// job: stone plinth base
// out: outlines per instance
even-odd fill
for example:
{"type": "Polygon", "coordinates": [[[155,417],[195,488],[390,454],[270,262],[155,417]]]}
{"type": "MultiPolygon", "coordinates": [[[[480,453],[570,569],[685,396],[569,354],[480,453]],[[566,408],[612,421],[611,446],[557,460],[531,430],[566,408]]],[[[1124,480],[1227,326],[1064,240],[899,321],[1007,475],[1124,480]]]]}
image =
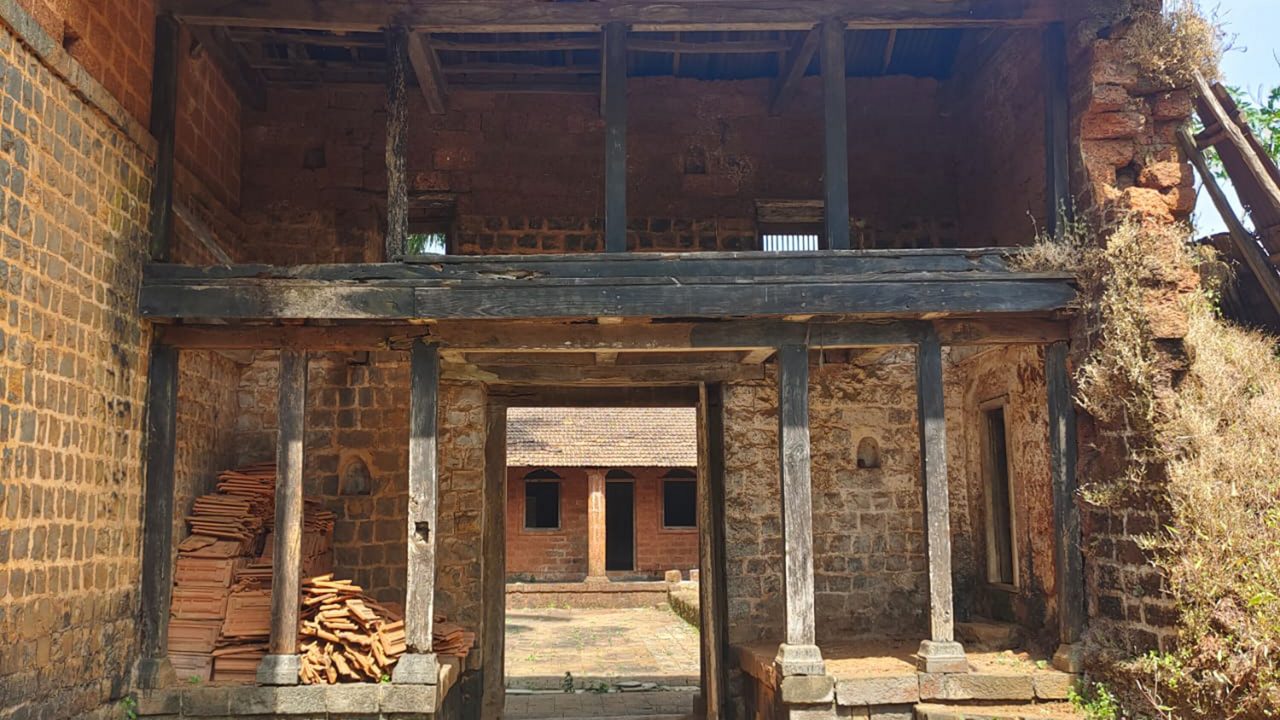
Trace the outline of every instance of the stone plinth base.
{"type": "Polygon", "coordinates": [[[955,642],[942,642],[927,640],[921,643],[918,653],[918,666],[921,672],[932,674],[949,673],[968,673],[970,669],[962,644],[955,642]]]}
{"type": "Polygon", "coordinates": [[[296,655],[266,655],[260,663],[257,672],[257,681],[259,685],[270,686],[285,686],[298,685],[300,681],[300,657],[296,655]]]}
{"type": "Polygon", "coordinates": [[[791,645],[784,643],[779,646],[774,663],[780,676],[821,676],[826,674],[823,660],[820,649],[815,645],[791,645]]]}

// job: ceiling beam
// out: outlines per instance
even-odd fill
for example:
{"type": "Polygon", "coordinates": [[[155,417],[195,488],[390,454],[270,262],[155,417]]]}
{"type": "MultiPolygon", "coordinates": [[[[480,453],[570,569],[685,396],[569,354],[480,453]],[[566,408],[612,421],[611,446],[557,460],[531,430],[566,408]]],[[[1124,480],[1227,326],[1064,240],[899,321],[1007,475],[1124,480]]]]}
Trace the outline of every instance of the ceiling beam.
{"type": "Polygon", "coordinates": [[[408,47],[410,63],[430,113],[439,115],[445,113],[447,86],[436,52],[431,46],[425,33],[415,32],[410,34],[408,47]]]}
{"type": "Polygon", "coordinates": [[[1059,18],[1061,12],[1054,0],[698,0],[675,0],[658,4],[648,0],[605,0],[589,3],[555,3],[532,0],[438,0],[426,4],[415,0],[380,0],[371,3],[354,0],[163,0],[162,7],[189,24],[307,29],[343,32],[376,32],[394,22],[420,31],[513,32],[593,32],[614,21],[629,25],[638,31],[723,30],[806,30],[824,18],[840,18],[852,28],[891,28],[964,27],[1005,25],[1042,25],[1059,18]]]}
{"type": "Polygon", "coordinates": [[[796,91],[820,44],[821,36],[821,26],[817,25],[809,29],[808,33],[798,42],[789,55],[776,83],[770,108],[770,113],[775,116],[781,114],[796,91]]]}

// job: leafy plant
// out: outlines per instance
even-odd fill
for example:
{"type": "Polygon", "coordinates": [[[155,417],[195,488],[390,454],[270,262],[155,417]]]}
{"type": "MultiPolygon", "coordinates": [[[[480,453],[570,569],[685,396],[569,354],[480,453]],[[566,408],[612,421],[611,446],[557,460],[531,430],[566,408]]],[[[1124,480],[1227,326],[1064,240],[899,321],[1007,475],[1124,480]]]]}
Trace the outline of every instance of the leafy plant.
{"type": "Polygon", "coordinates": [[[1102,683],[1089,683],[1078,693],[1074,688],[1069,693],[1069,700],[1074,707],[1085,715],[1086,720],[1119,720],[1121,710],[1117,699],[1102,683]]]}
{"type": "Polygon", "coordinates": [[[119,706],[125,720],[137,720],[139,716],[138,713],[138,704],[136,698],[131,695],[125,697],[120,701],[119,706]]]}

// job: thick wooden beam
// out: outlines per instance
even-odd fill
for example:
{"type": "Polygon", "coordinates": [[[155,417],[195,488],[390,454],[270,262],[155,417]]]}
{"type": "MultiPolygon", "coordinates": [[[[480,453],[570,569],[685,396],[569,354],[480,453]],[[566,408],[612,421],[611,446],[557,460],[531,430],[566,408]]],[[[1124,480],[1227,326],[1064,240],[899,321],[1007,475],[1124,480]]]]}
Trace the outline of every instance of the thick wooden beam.
{"type": "Polygon", "coordinates": [[[146,452],[143,530],[141,617],[142,648],[137,670],[138,684],[145,689],[157,689],[174,680],[173,669],[167,657],[167,644],[173,576],[172,558],[174,505],[174,479],[176,444],[176,416],[180,353],[176,347],[155,343],[152,348],[148,379],[146,452]]]}
{"type": "Polygon", "coordinates": [[[917,351],[917,385],[921,480],[923,486],[929,590],[930,639],[923,642],[918,655],[924,672],[968,672],[968,666],[961,646],[955,642],[954,608],[952,573],[950,508],[947,469],[945,407],[942,346],[936,333],[930,329],[920,341],[917,351]]]}
{"type": "Polygon", "coordinates": [[[753,381],[765,379],[763,365],[749,365],[738,362],[671,362],[656,364],[632,364],[612,366],[588,365],[551,365],[543,363],[521,365],[445,364],[442,372],[446,379],[512,385],[532,384],[583,385],[668,385],[677,383],[753,381]]]}
{"type": "Polygon", "coordinates": [[[410,357],[410,402],[408,466],[407,559],[404,615],[407,652],[395,666],[393,681],[403,684],[436,684],[438,680],[438,664],[433,654],[432,637],[436,568],[438,473],[437,463],[438,451],[437,425],[440,366],[438,348],[420,340],[414,343],[410,357]]]}
{"type": "Polygon", "coordinates": [[[1043,31],[1043,57],[1046,128],[1045,133],[1045,151],[1047,192],[1046,227],[1051,237],[1062,241],[1072,216],[1073,202],[1070,186],[1069,148],[1071,130],[1070,125],[1068,70],[1065,27],[1060,23],[1054,23],[1043,31]]]}
{"type": "Polygon", "coordinates": [[[165,0],[163,5],[188,23],[228,26],[312,29],[342,32],[376,32],[395,21],[417,30],[452,32],[593,32],[610,22],[623,22],[638,31],[765,30],[805,30],[823,18],[840,17],[854,28],[929,28],[1003,26],[1038,26],[1061,17],[1061,9],[1051,0],[795,0],[768,3],[737,0],[706,0],[654,3],[649,0],[611,0],[588,3],[551,3],[532,0],[442,0],[426,3],[410,0],[358,3],[347,0],[165,0]]]}
{"type": "Polygon", "coordinates": [[[621,23],[610,23],[605,28],[602,85],[602,101],[605,123],[605,251],[611,253],[621,253],[627,251],[627,26],[621,23]]]}
{"type": "Polygon", "coordinates": [[[308,358],[305,352],[284,349],[280,354],[278,400],[277,474],[275,492],[275,512],[269,653],[258,668],[258,683],[265,685],[297,685],[299,668],[297,637],[299,613],[302,533],[303,529],[303,471],[308,358]]]}
{"type": "Polygon", "coordinates": [[[486,409],[486,429],[484,451],[483,525],[481,547],[482,620],[481,624],[482,692],[480,718],[502,718],[505,701],[505,618],[506,608],[505,585],[506,557],[506,410],[504,405],[489,403],[486,409]]]}
{"type": "Polygon", "coordinates": [[[250,109],[261,112],[267,110],[267,93],[265,76],[257,69],[252,67],[237,47],[227,28],[193,25],[189,27],[192,35],[236,91],[243,105],[250,109]]]}
{"type": "Polygon", "coordinates": [[[1222,141],[1231,148],[1231,159],[1238,162],[1242,177],[1235,182],[1242,184],[1246,181],[1257,190],[1252,194],[1267,207],[1257,209],[1254,213],[1280,214],[1280,185],[1234,119],[1229,117],[1224,107],[1205,78],[1198,73],[1195,77],[1195,86],[1199,96],[1198,103],[1201,119],[1207,127],[1216,125],[1224,135],[1222,141]]]}
{"type": "Polygon", "coordinates": [[[798,88],[799,84],[819,47],[822,36],[822,26],[814,26],[805,35],[790,51],[780,74],[774,86],[772,101],[770,105],[770,113],[776,116],[783,112],[798,88]]]}
{"type": "Polygon", "coordinates": [[[446,109],[446,82],[439,63],[436,51],[431,45],[425,33],[415,32],[408,37],[409,59],[420,89],[423,95],[429,112],[433,114],[443,114],[446,109]]]}
{"type": "Polygon", "coordinates": [[[1056,577],[1059,622],[1060,650],[1055,654],[1054,663],[1067,672],[1081,672],[1082,640],[1086,620],[1085,589],[1079,508],[1077,504],[1078,482],[1076,472],[1078,444],[1075,407],[1072,395],[1067,341],[1051,344],[1046,351],[1046,374],[1050,437],[1051,470],[1054,504],[1055,545],[1057,570],[1056,577]]]}
{"type": "Polygon", "coordinates": [[[180,25],[172,15],[158,15],[155,21],[155,38],[151,106],[150,131],[157,141],[157,155],[150,200],[149,230],[151,234],[150,255],[152,260],[163,262],[169,259],[174,231],[173,203],[174,199],[178,80],[180,56],[180,25]]]}
{"type": "Polygon", "coordinates": [[[1276,272],[1276,267],[1266,255],[1253,234],[1248,231],[1238,217],[1227,195],[1210,168],[1207,161],[1197,146],[1188,129],[1179,129],[1179,142],[1183,151],[1193,164],[1222,219],[1238,252],[1252,273],[1257,279],[1273,308],[1280,314],[1280,279],[1276,272]]]}
{"type": "Polygon", "coordinates": [[[698,493],[699,561],[700,571],[699,594],[701,661],[701,689],[704,707],[702,717],[717,720],[724,719],[727,707],[729,642],[728,637],[727,576],[725,506],[724,385],[717,383],[701,385],[700,393],[698,434],[699,444],[698,470],[699,478],[698,493]]]}
{"type": "Polygon", "coordinates": [[[782,346],[778,352],[778,434],[784,556],[785,642],[780,646],[777,661],[783,675],[824,675],[824,666],[816,644],[811,487],[811,457],[809,419],[809,373],[808,346],[795,344],[782,346]]]}
{"type": "Polygon", "coordinates": [[[323,326],[290,326],[274,325],[252,326],[217,325],[209,326],[171,325],[156,325],[155,332],[162,341],[180,348],[196,350],[264,350],[288,348],[322,351],[368,351],[398,349],[405,350],[411,347],[415,339],[429,336],[431,332],[427,326],[413,325],[379,326],[373,325],[323,326]]]}
{"type": "Polygon", "coordinates": [[[631,52],[645,52],[667,54],[768,54],[786,52],[792,48],[792,44],[779,40],[723,41],[699,41],[652,39],[641,36],[629,38],[628,47],[631,52]]]}
{"type": "Polygon", "coordinates": [[[489,385],[488,389],[490,402],[507,407],[693,407],[699,402],[697,385],[682,385],[642,387],[630,386],[590,387],[561,387],[489,385]]]}
{"type": "Polygon", "coordinates": [[[394,26],[386,29],[387,53],[387,134],[385,151],[387,172],[387,224],[385,244],[385,260],[397,260],[404,256],[408,247],[409,234],[407,156],[409,127],[407,79],[409,62],[409,36],[404,27],[394,26]]]}
{"type": "Polygon", "coordinates": [[[825,229],[826,249],[845,250],[850,248],[850,222],[848,134],[846,84],[845,25],[839,22],[827,21],[821,27],[821,59],[824,105],[824,171],[825,229]]]}

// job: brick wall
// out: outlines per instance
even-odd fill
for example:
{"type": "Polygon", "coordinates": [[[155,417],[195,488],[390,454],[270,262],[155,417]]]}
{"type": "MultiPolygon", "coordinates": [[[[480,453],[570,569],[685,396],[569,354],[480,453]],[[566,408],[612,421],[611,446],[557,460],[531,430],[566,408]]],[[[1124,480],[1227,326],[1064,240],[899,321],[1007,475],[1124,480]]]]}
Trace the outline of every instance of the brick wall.
{"type": "MultiPolygon", "coordinates": [[[[629,201],[634,248],[647,249],[739,249],[754,239],[756,198],[821,198],[821,89],[816,78],[806,80],[788,111],[778,118],[768,115],[769,83],[761,81],[716,82],[635,77],[631,82],[629,201]]],[[[457,193],[461,252],[526,252],[600,249],[602,200],[603,127],[595,97],[496,95],[458,91],[450,94],[450,112],[441,116],[427,115],[416,95],[408,164],[415,190],[457,193]]],[[[381,257],[385,192],[383,87],[357,86],[273,90],[267,112],[247,114],[245,137],[245,220],[262,240],[256,259],[277,263],[375,260],[381,257]]],[[[872,247],[956,244],[959,234],[948,125],[938,112],[936,81],[896,78],[850,81],[850,161],[853,168],[876,167],[876,172],[850,174],[855,237],[872,247]]]]}
{"type": "MultiPolygon", "coordinates": [[[[588,571],[588,546],[587,511],[588,489],[587,470],[580,468],[549,468],[561,477],[560,527],[556,529],[526,529],[525,524],[525,498],[524,477],[531,471],[544,468],[511,467],[508,471],[507,498],[507,576],[509,580],[577,582],[585,578],[588,571]]],[[[663,526],[663,477],[669,469],[641,468],[619,468],[634,476],[635,570],[619,573],[617,577],[661,579],[666,570],[677,569],[685,571],[699,566],[697,529],[667,528],[663,526]]]]}
{"type": "Polygon", "coordinates": [[[0,89],[6,109],[0,119],[0,243],[0,346],[0,571],[0,717],[64,716],[96,711],[124,693],[136,646],[142,479],[142,432],[149,333],[134,308],[146,239],[149,162],[143,153],[22,47],[7,29],[0,29],[0,89]]]}

